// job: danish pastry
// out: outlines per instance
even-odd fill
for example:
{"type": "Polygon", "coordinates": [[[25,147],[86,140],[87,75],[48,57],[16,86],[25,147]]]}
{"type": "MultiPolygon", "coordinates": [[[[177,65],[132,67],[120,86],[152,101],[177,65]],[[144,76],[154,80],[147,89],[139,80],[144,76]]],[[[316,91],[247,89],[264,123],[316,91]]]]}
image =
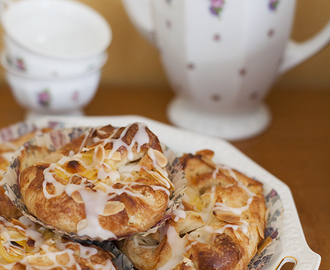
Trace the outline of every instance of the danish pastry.
{"type": "Polygon", "coordinates": [[[112,260],[112,253],[95,246],[84,246],[78,243],[62,238],[47,230],[33,223],[23,216],[19,221],[14,219],[10,221],[0,216],[0,270],[10,269],[14,270],[33,269],[55,270],[60,269],[76,270],[80,269],[93,270],[113,270],[117,269],[112,260]]]}
{"type": "Polygon", "coordinates": [[[266,208],[263,196],[263,185],[259,182],[246,176],[235,170],[223,165],[216,164],[212,161],[213,151],[203,150],[194,154],[185,154],[179,158],[186,174],[187,186],[182,203],[177,211],[173,213],[172,217],[167,224],[156,232],[145,237],[135,236],[118,242],[118,246],[137,268],[143,270],[156,269],[160,270],[181,269],[210,269],[233,270],[247,269],[248,264],[255,254],[259,243],[264,236],[266,208]]]}
{"type": "Polygon", "coordinates": [[[10,200],[5,194],[5,190],[1,183],[2,178],[3,180],[3,175],[6,171],[15,152],[26,142],[31,139],[38,134],[50,131],[50,129],[46,128],[45,129],[33,131],[21,136],[16,139],[1,143],[0,146],[0,216],[2,215],[9,218],[19,218],[23,214],[14,206],[10,200]]]}
{"type": "Polygon", "coordinates": [[[124,127],[116,128],[110,125],[94,129],[65,145],[41,161],[27,168],[21,172],[19,179],[20,190],[25,204],[29,212],[43,222],[65,232],[76,234],[80,237],[97,238],[102,240],[117,239],[141,232],[145,232],[160,221],[168,206],[170,194],[174,188],[166,173],[167,159],[164,155],[158,138],[144,123],[134,123],[124,127]]]}

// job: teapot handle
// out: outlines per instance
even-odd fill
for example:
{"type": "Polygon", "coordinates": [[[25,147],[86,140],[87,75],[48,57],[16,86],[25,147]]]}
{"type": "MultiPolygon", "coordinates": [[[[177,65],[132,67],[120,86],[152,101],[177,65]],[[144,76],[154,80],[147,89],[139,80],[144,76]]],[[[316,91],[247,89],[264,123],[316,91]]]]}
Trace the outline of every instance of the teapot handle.
{"type": "Polygon", "coordinates": [[[324,47],[330,42],[330,20],[325,27],[313,37],[307,40],[302,42],[298,42],[290,40],[287,46],[285,51],[283,60],[279,68],[279,73],[282,74],[301,63],[319,51],[324,47]]]}
{"type": "Polygon", "coordinates": [[[122,0],[125,9],[130,19],[137,28],[142,35],[150,42],[155,45],[154,35],[155,31],[155,24],[153,16],[153,0],[122,0]]]}

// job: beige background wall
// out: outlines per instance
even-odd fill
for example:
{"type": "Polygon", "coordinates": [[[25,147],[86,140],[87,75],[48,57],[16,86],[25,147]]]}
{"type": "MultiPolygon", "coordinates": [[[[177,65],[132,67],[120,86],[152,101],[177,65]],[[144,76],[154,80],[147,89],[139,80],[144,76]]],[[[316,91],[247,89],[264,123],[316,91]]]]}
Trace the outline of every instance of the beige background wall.
{"type": "MultiPolygon", "coordinates": [[[[128,86],[132,85],[143,86],[167,86],[168,84],[158,56],[157,50],[145,40],[140,35],[129,20],[123,8],[121,0],[78,0],[93,7],[104,16],[111,26],[113,33],[113,40],[108,50],[109,54],[109,59],[104,68],[101,83],[105,85],[111,85],[128,86]]],[[[330,44],[325,49],[302,64],[287,73],[276,81],[276,86],[291,86],[300,88],[307,87],[325,87],[330,89],[330,44]]],[[[310,37],[324,26],[330,18],[330,0],[297,0],[297,6],[295,22],[292,37],[298,41],[301,41],[310,37]]],[[[0,75],[0,83],[5,83],[3,69],[0,75]]]]}

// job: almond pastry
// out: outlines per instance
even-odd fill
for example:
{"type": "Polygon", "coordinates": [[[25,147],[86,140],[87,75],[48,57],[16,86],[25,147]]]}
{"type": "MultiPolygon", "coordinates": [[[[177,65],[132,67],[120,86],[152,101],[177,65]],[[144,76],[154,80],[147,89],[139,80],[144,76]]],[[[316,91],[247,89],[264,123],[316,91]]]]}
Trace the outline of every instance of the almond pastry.
{"type": "Polygon", "coordinates": [[[0,270],[10,269],[14,270],[33,269],[55,270],[59,269],[64,270],[76,270],[80,269],[91,270],[113,270],[117,269],[112,261],[113,257],[111,253],[96,246],[87,246],[62,238],[30,221],[26,218],[22,217],[18,220],[10,221],[0,216],[0,270]]]}
{"type": "Polygon", "coordinates": [[[167,160],[163,153],[160,143],[156,135],[151,132],[146,125],[139,123],[134,123],[124,127],[116,128],[110,125],[99,128],[93,128],[88,132],[59,149],[43,160],[27,168],[21,172],[19,179],[21,193],[25,204],[30,213],[45,223],[65,232],[102,240],[117,239],[141,232],[145,232],[160,221],[169,204],[169,197],[174,188],[172,183],[167,176],[166,168],[167,160]]]}
{"type": "Polygon", "coordinates": [[[137,268],[143,270],[156,269],[160,270],[181,269],[208,269],[237,270],[246,269],[250,261],[256,253],[258,245],[264,237],[266,209],[263,194],[263,185],[259,182],[246,176],[235,170],[223,165],[215,164],[212,160],[214,152],[206,149],[194,154],[185,154],[179,158],[186,174],[187,182],[187,187],[181,204],[164,227],[160,228],[156,233],[150,234],[145,237],[135,236],[118,242],[118,246],[137,268]]]}

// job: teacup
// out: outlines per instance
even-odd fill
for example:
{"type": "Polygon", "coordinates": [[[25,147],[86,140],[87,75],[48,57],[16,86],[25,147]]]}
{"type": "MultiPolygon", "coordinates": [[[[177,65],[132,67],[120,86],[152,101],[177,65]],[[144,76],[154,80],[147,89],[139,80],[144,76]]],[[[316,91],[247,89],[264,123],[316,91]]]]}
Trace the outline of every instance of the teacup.
{"type": "Polygon", "coordinates": [[[159,48],[163,65],[176,95],[168,108],[168,117],[172,123],[181,127],[231,140],[243,139],[259,134],[269,125],[271,116],[269,110],[263,101],[274,81],[279,75],[300,63],[318,51],[330,41],[330,23],[319,33],[311,39],[298,44],[290,39],[296,0],[265,0],[243,1],[215,0],[123,0],[124,5],[133,22],[144,35],[159,48]],[[141,2],[140,8],[133,8],[141,2]],[[150,15],[146,20],[145,15],[150,15]]]}
{"type": "Polygon", "coordinates": [[[26,118],[28,119],[46,115],[74,115],[79,116],[84,114],[83,108],[88,105],[96,93],[100,80],[102,67],[108,58],[106,56],[100,65],[89,71],[78,75],[59,78],[47,77],[32,77],[16,70],[8,62],[4,51],[1,56],[1,63],[5,70],[5,75],[14,97],[18,104],[27,109],[26,118]]]}
{"type": "Polygon", "coordinates": [[[94,56],[89,57],[85,58],[71,59],[64,59],[49,57],[35,53],[19,45],[8,36],[5,33],[3,38],[5,46],[7,59],[12,68],[16,70],[29,76],[62,78],[65,77],[77,75],[90,71],[102,64],[107,56],[106,51],[100,53],[94,56]]]}
{"type": "Polygon", "coordinates": [[[14,68],[21,72],[31,76],[59,77],[77,75],[93,69],[101,64],[105,58],[106,50],[110,43],[112,38],[111,28],[107,22],[100,14],[90,7],[77,1],[63,0],[23,0],[25,1],[2,0],[1,21],[4,31],[4,42],[5,48],[8,58],[14,68]]]}

